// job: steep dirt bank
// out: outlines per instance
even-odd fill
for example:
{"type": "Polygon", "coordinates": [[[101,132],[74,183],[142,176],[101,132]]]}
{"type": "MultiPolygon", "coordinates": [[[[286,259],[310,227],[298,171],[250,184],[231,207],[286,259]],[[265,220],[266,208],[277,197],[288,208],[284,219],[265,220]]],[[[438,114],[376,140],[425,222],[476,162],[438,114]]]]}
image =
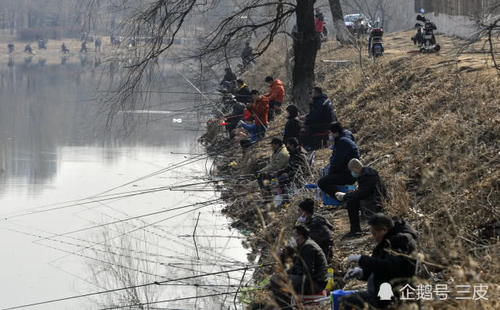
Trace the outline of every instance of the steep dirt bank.
{"type": "MultiPolygon", "coordinates": [[[[389,188],[391,199],[386,208],[387,214],[403,216],[419,231],[418,256],[430,269],[428,276],[418,282],[428,284],[449,284],[450,296],[447,301],[421,303],[428,309],[498,309],[500,271],[498,235],[490,228],[498,225],[500,200],[500,118],[500,77],[490,66],[488,56],[469,49],[468,55],[456,56],[456,51],[464,42],[438,36],[444,52],[432,55],[420,55],[408,52],[414,49],[407,33],[395,34],[386,38],[387,55],[374,62],[367,59],[363,48],[360,65],[357,49],[343,48],[332,42],[325,45],[318,57],[317,81],[334,101],[339,120],[354,132],[365,163],[376,161],[374,167],[379,171],[389,188]],[[488,285],[487,300],[456,301],[455,285],[468,285],[472,286],[481,284],[488,285]],[[340,65],[322,60],[347,60],[349,64],[340,65]]],[[[265,140],[243,157],[238,146],[234,146],[231,155],[217,161],[219,173],[233,178],[224,187],[227,198],[232,201],[225,210],[235,219],[235,226],[249,233],[248,243],[262,262],[275,261],[271,254],[281,243],[282,237],[286,239],[297,217],[297,204],[307,193],[296,196],[288,208],[277,210],[263,199],[254,180],[245,176],[254,173],[270,153],[269,140],[265,140]],[[234,199],[234,193],[241,194],[244,198],[234,199]]],[[[347,211],[322,211],[335,226],[335,254],[332,262],[340,277],[346,269],[345,258],[352,253],[368,253],[374,244],[368,236],[352,241],[341,241],[339,237],[348,231],[347,211]]],[[[283,54],[272,53],[245,77],[250,84],[265,90],[260,80],[270,71],[282,79],[285,75],[283,54]]],[[[326,164],[331,151],[323,149],[317,153],[315,172],[326,164]]],[[[285,123],[282,116],[272,124],[268,137],[279,135],[285,123]]],[[[348,288],[361,285],[354,282],[348,288]]],[[[260,275],[271,270],[261,270],[260,275]]]]}

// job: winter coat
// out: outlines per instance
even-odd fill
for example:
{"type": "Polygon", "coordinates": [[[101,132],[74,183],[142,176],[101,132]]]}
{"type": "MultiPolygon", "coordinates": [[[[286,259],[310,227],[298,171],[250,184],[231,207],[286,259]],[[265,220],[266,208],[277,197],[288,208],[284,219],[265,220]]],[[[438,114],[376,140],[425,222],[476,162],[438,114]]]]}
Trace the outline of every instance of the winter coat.
{"type": "Polygon", "coordinates": [[[324,246],[329,245],[333,246],[333,225],[326,219],[322,216],[316,215],[311,216],[313,217],[308,218],[304,224],[310,231],[310,238],[314,240],[318,245],[323,248],[324,246]]]}
{"type": "Polygon", "coordinates": [[[307,156],[305,151],[301,147],[297,150],[289,153],[289,157],[288,164],[286,168],[278,172],[278,175],[287,174],[292,182],[296,182],[303,177],[311,176],[312,174],[308,161],[307,156]]]}
{"type": "Polygon", "coordinates": [[[295,138],[299,139],[301,128],[301,124],[297,117],[292,117],[294,118],[289,118],[286,124],[285,123],[283,143],[287,144],[288,139],[295,137],[295,138]]]}
{"type": "Polygon", "coordinates": [[[388,250],[396,252],[405,255],[410,255],[416,250],[416,244],[417,232],[402,220],[399,219],[395,221],[395,226],[386,234],[384,238],[374,249],[371,256],[360,256],[359,265],[363,270],[363,280],[371,281],[374,289],[372,293],[377,293],[381,284],[396,279],[409,278],[415,275],[416,269],[416,263],[414,259],[389,253],[388,250]]]}
{"type": "Polygon", "coordinates": [[[334,110],[332,102],[328,99],[327,95],[323,94],[321,96],[313,98],[313,103],[311,104],[311,108],[310,112],[306,117],[305,125],[310,129],[311,133],[316,133],[323,132],[328,130],[331,123],[337,119],[334,110]]]}
{"type": "Polygon", "coordinates": [[[251,103],[252,99],[251,97],[251,93],[247,85],[245,84],[244,84],[237,90],[235,98],[238,102],[246,103],[245,104],[251,103]]]}
{"type": "Polygon", "coordinates": [[[270,162],[262,169],[259,171],[262,173],[276,173],[281,170],[287,167],[289,159],[289,154],[285,146],[283,144],[279,149],[272,154],[270,162]]]}
{"type": "Polygon", "coordinates": [[[323,33],[324,29],[324,23],[325,25],[324,21],[317,17],[315,19],[315,31],[318,33],[323,33]]]}
{"type": "Polygon", "coordinates": [[[255,114],[254,116],[256,124],[259,126],[267,126],[268,122],[269,100],[268,98],[264,96],[260,96],[260,98],[254,101],[254,102],[249,108],[251,112],[255,114]]]}
{"type": "Polygon", "coordinates": [[[239,121],[243,118],[243,114],[245,109],[245,105],[244,104],[239,102],[235,102],[233,105],[232,109],[232,113],[226,116],[228,125],[227,124],[227,128],[232,129],[236,128],[237,125],[239,121]]]}
{"type": "Polygon", "coordinates": [[[344,129],[343,133],[343,137],[344,136],[348,138],[354,142],[356,142],[354,136],[352,132],[346,129],[344,129]]]}
{"type": "Polygon", "coordinates": [[[227,81],[228,82],[232,82],[236,80],[237,79],[235,74],[231,71],[226,71],[222,81],[221,84],[227,81]]]}
{"type": "Polygon", "coordinates": [[[360,157],[359,151],[357,145],[350,139],[345,136],[335,138],[335,146],[331,157],[330,158],[330,162],[329,175],[333,174],[337,174],[350,175],[350,171],[348,168],[348,164],[351,159],[355,158],[359,159],[360,157]]]}
{"type": "Polygon", "coordinates": [[[358,186],[357,190],[347,193],[344,197],[344,201],[362,201],[366,204],[369,205],[368,209],[380,209],[382,206],[382,200],[387,197],[387,193],[386,188],[380,177],[378,173],[375,169],[368,167],[364,167],[359,177],[357,178],[358,186]]]}
{"type": "Polygon", "coordinates": [[[298,249],[297,254],[294,259],[294,263],[290,270],[288,270],[288,274],[299,275],[305,275],[308,279],[316,282],[321,283],[327,282],[328,278],[327,267],[327,260],[322,250],[317,243],[310,238],[308,238],[298,249]]]}
{"type": "Polygon", "coordinates": [[[276,78],[270,86],[270,91],[266,96],[268,97],[269,101],[273,101],[281,103],[284,103],[285,91],[282,80],[277,79],[276,78]]]}

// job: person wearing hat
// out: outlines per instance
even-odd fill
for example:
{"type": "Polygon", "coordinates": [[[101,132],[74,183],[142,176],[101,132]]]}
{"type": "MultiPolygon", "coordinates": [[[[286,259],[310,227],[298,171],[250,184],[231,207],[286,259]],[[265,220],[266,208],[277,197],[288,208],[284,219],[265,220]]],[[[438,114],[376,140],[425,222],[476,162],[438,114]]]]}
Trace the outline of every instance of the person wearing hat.
{"type": "Polygon", "coordinates": [[[284,135],[283,140],[286,145],[287,141],[291,138],[295,138],[299,139],[301,129],[301,125],[299,120],[298,119],[298,110],[296,106],[294,105],[290,105],[286,108],[287,114],[288,112],[287,119],[288,119],[284,129],[284,135]]]}
{"type": "Polygon", "coordinates": [[[302,224],[306,226],[309,230],[311,239],[315,241],[320,247],[323,251],[328,261],[332,260],[333,250],[333,225],[326,219],[322,216],[314,214],[315,204],[314,200],[308,198],[299,203],[299,208],[300,216],[297,221],[298,224],[302,224]]]}
{"type": "Polygon", "coordinates": [[[236,81],[237,89],[235,96],[235,99],[239,102],[246,104],[248,104],[252,102],[252,98],[251,93],[249,88],[243,80],[239,79],[236,81]]]}
{"type": "Polygon", "coordinates": [[[273,151],[270,161],[266,166],[259,171],[259,173],[264,174],[275,175],[281,170],[287,167],[289,159],[289,154],[281,139],[277,138],[273,138],[270,144],[273,151]]]}

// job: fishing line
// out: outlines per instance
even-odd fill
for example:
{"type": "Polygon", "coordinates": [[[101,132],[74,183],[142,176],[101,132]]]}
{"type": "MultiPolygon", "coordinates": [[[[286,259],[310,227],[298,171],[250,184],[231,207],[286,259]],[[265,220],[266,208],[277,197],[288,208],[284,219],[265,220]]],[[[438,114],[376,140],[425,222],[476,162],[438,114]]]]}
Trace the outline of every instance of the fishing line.
{"type": "Polygon", "coordinates": [[[244,267],[204,274],[202,275],[191,276],[179,278],[170,279],[135,285],[93,292],[76,295],[43,301],[3,308],[3,310],[11,310],[24,308],[53,303],[81,298],[94,296],[111,293],[138,288],[156,285],[162,285],[166,283],[175,282],[182,280],[196,279],[213,275],[221,274],[225,274],[238,271],[242,271],[266,266],[270,266],[274,264],[266,264],[261,266],[253,267],[244,267]]]}

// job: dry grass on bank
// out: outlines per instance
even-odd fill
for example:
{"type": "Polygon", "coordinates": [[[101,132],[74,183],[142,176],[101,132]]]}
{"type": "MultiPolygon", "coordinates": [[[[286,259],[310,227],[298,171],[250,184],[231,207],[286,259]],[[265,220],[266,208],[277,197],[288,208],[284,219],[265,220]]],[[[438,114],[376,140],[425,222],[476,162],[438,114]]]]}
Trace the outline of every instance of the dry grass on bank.
{"type": "MultiPolygon", "coordinates": [[[[387,184],[392,197],[386,209],[389,214],[403,216],[419,231],[419,257],[430,266],[443,266],[443,272],[433,272],[424,283],[437,284],[446,283],[450,286],[465,284],[488,284],[488,301],[455,301],[453,291],[446,302],[423,302],[424,309],[498,309],[500,266],[498,236],[487,229],[499,223],[500,203],[500,99],[498,95],[500,88],[500,76],[491,67],[486,54],[470,54],[456,57],[456,51],[463,42],[438,36],[443,48],[441,54],[425,55],[407,53],[414,48],[409,41],[409,32],[387,36],[388,54],[374,62],[367,59],[363,52],[363,63],[360,67],[357,51],[352,48],[342,48],[330,42],[320,51],[316,71],[317,81],[334,101],[339,120],[355,134],[365,163],[373,162],[387,184]],[[351,65],[340,67],[321,60],[349,60],[351,65]]],[[[255,206],[266,213],[265,226],[260,225],[261,221],[255,221],[256,229],[250,240],[257,252],[264,249],[269,253],[269,247],[258,241],[265,237],[276,236],[283,229],[288,231],[296,217],[296,206],[302,197],[295,197],[290,207],[281,211],[266,207],[257,201],[258,194],[252,192],[255,206]]],[[[348,231],[348,221],[345,209],[328,214],[335,227],[335,256],[333,265],[344,272],[347,267],[343,261],[349,254],[362,252],[367,254],[374,245],[369,237],[347,242],[340,242],[340,236],[348,231]]],[[[244,77],[251,84],[272,71],[277,78],[286,79],[282,63],[284,57],[278,48],[259,61],[259,65],[244,77]]],[[[283,115],[271,125],[270,135],[279,135],[285,121],[283,115]]],[[[262,159],[271,152],[267,143],[261,143],[253,156],[262,159]]],[[[323,166],[331,153],[327,149],[317,153],[316,168],[323,166]]],[[[230,213],[237,217],[239,208],[234,208],[230,213]]]]}

